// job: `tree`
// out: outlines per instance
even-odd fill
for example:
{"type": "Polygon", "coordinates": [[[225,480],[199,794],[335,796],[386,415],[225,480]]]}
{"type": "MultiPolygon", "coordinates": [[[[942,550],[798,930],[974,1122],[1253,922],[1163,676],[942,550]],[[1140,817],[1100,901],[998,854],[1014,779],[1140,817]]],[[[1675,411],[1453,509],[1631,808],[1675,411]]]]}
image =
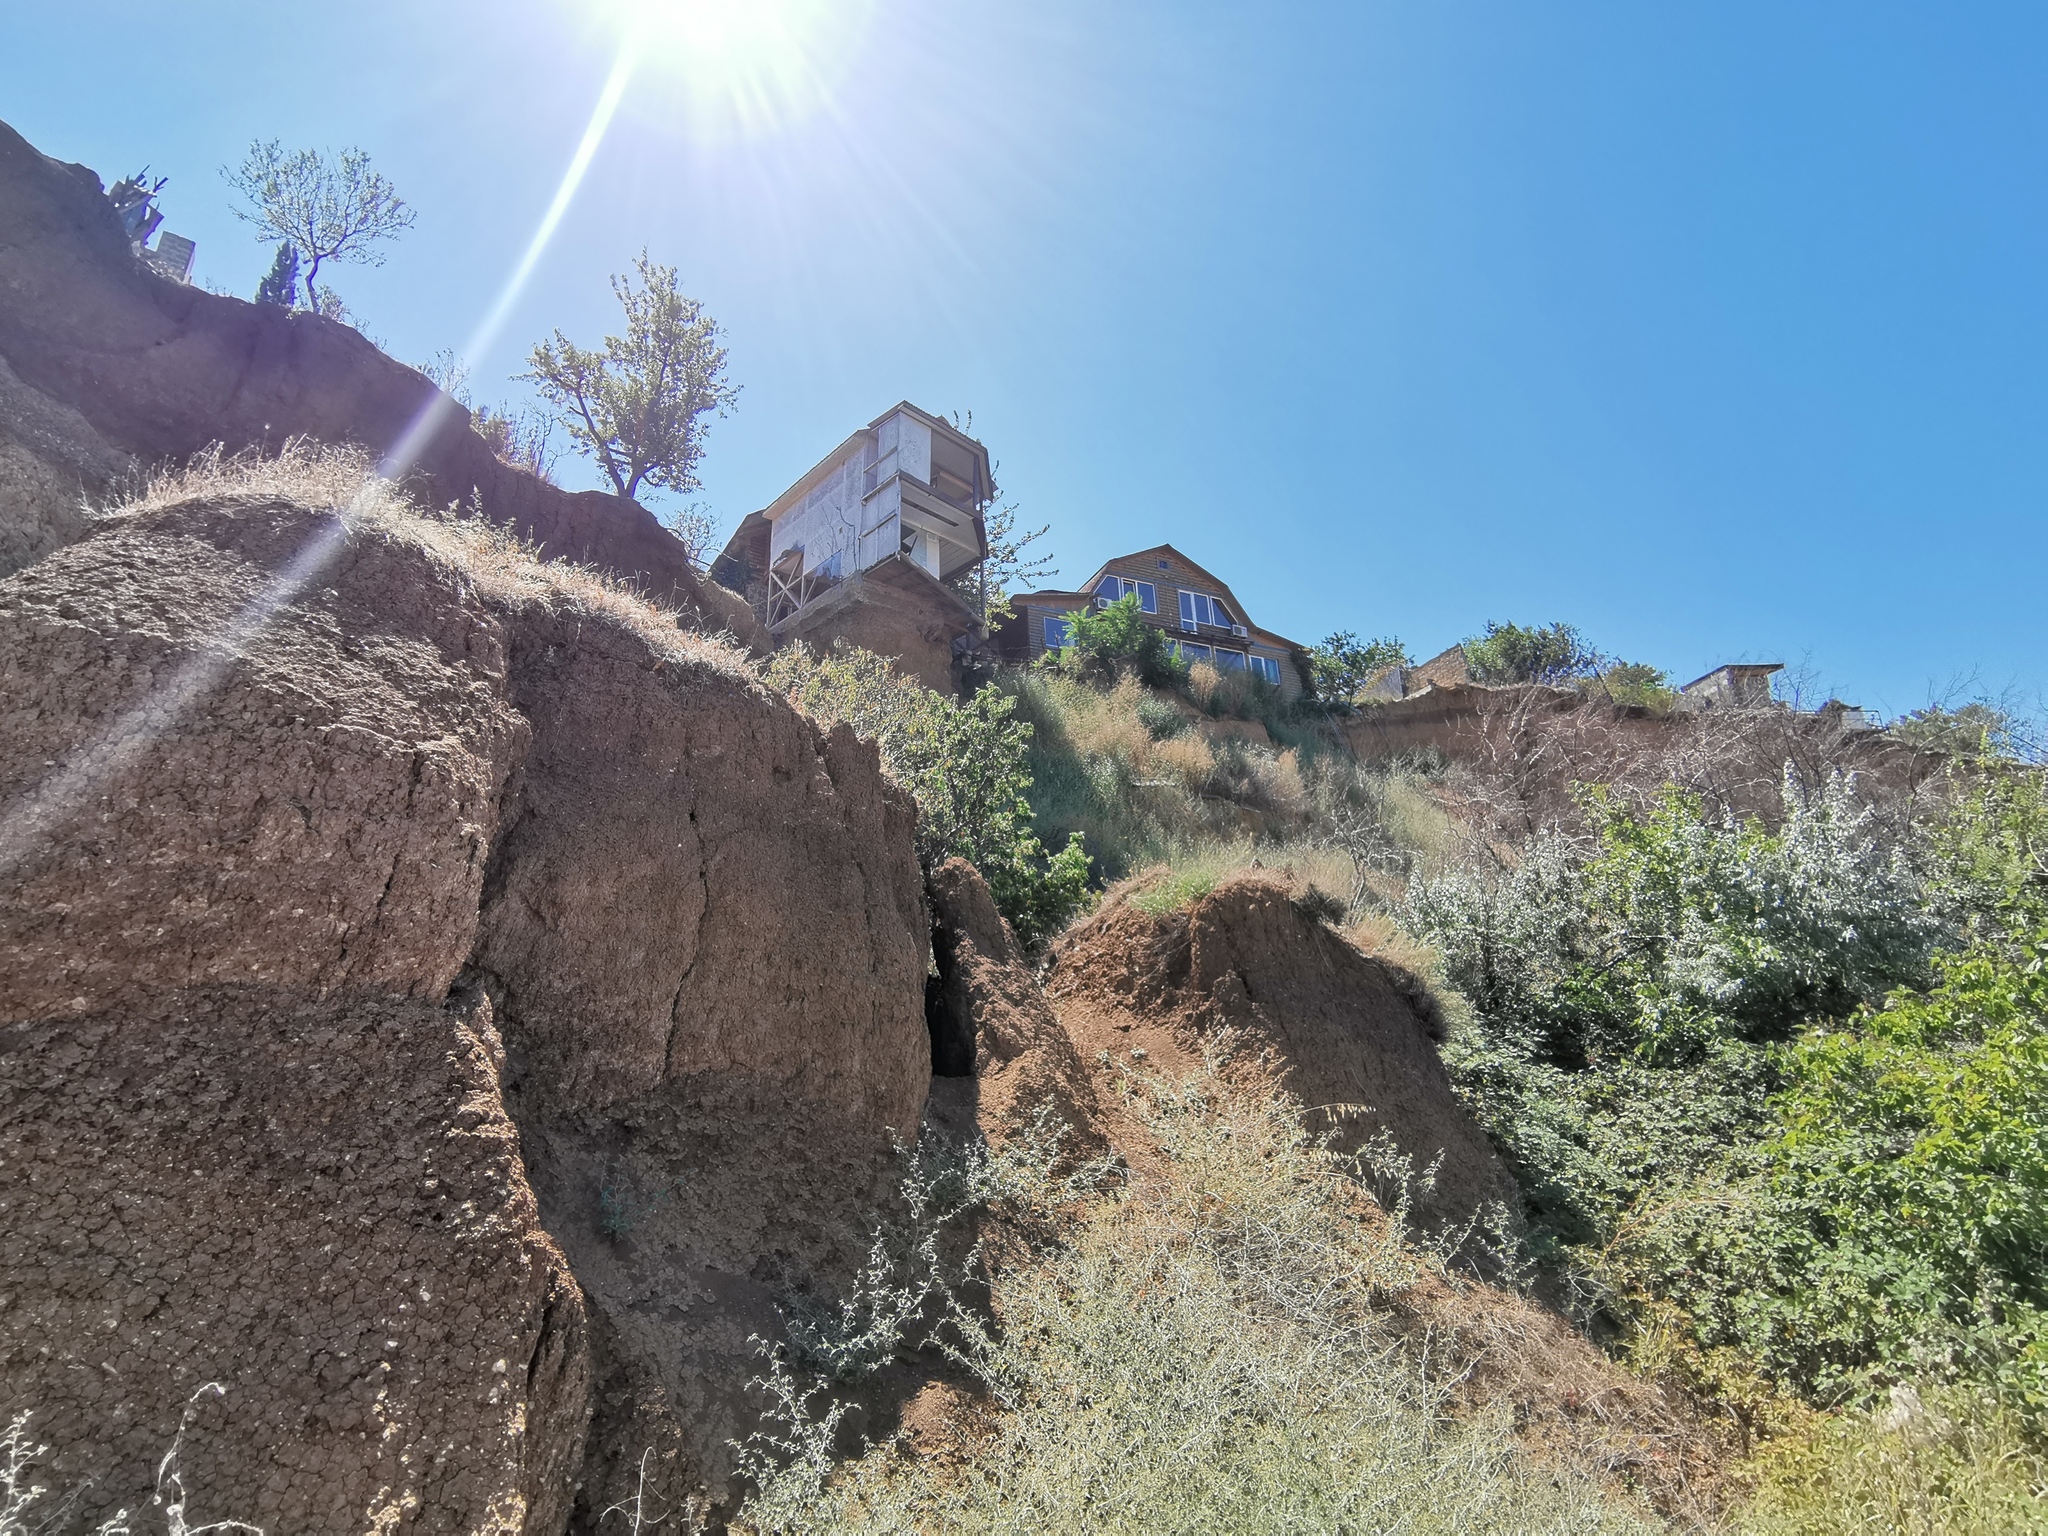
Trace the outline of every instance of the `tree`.
{"type": "Polygon", "coordinates": [[[1665,672],[1648,664],[1614,661],[1581,686],[1589,696],[1602,697],[1617,705],[1635,706],[1657,711],[1667,711],[1678,697],[1665,672]]]}
{"type": "Polygon", "coordinates": [[[1390,667],[1413,665],[1403,643],[1391,636],[1361,642],[1354,632],[1335,632],[1308,652],[1314,695],[1328,702],[1341,703],[1350,700],[1375,675],[1390,667]]]}
{"type": "MultiPolygon", "coordinates": [[[[235,216],[255,226],[258,240],[282,242],[292,247],[295,259],[309,263],[302,274],[306,307],[328,314],[339,308],[339,300],[317,286],[318,271],[324,262],[383,263],[375,244],[413,227],[415,215],[386,178],[371,168],[368,155],[360,149],[346,149],[334,161],[314,149],[284,153],[276,140],[254,142],[239,169],[221,171],[224,178],[253,204],[253,211],[234,209],[235,216]]],[[[296,302],[297,282],[292,283],[292,302],[296,302]]]]}
{"type": "Polygon", "coordinates": [[[1053,555],[1027,553],[1030,546],[1049,533],[1049,524],[1020,533],[1015,502],[988,511],[985,516],[987,554],[978,567],[971,567],[948,582],[961,596],[982,606],[984,626],[1013,615],[1009,597],[1037,583],[1057,568],[1053,555]]]}
{"type": "Polygon", "coordinates": [[[706,415],[726,416],[740,390],[726,380],[727,351],[719,344],[722,331],[697,301],[679,293],[675,268],[651,263],[644,249],[635,262],[641,286],[622,274],[610,280],[627,318],[625,337],[608,336],[601,351],[577,347],[560,331],[531,350],[531,371],[520,377],[535,382],[580,450],[596,458],[619,495],[632,500],[644,484],[685,494],[700,488],[695,471],[703,452],[706,415]]]}
{"type": "Polygon", "coordinates": [[[1553,686],[1599,672],[1607,659],[1587,644],[1575,627],[1561,622],[1545,627],[1525,627],[1510,623],[1489,623],[1484,636],[1468,638],[1460,643],[1474,682],[1492,684],[1535,683],[1553,686]]]}
{"type": "Polygon", "coordinates": [[[1136,592],[1127,592],[1119,601],[1097,608],[1092,606],[1069,615],[1068,644],[1053,655],[1058,665],[1080,672],[1112,676],[1131,673],[1148,686],[1171,687],[1185,683],[1188,665],[1170,645],[1164,632],[1144,619],[1136,592]]]}
{"type": "Polygon", "coordinates": [[[257,289],[255,301],[259,304],[290,308],[295,304],[299,272],[299,261],[295,247],[288,241],[279,244],[272,267],[257,289]]]}
{"type": "Polygon", "coordinates": [[[676,509],[664,510],[658,520],[684,545],[691,560],[701,566],[708,561],[712,544],[717,535],[718,527],[714,514],[700,503],[693,502],[676,509]]]}

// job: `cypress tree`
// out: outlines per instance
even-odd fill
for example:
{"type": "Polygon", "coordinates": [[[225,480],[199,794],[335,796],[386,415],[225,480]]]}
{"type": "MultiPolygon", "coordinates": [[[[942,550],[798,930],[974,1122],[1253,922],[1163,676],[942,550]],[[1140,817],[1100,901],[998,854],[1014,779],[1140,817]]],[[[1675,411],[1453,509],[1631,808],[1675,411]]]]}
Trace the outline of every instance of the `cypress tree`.
{"type": "Polygon", "coordinates": [[[256,303],[292,308],[296,302],[299,273],[299,258],[295,248],[290,242],[280,243],[272,268],[260,284],[255,296],[256,303]]]}

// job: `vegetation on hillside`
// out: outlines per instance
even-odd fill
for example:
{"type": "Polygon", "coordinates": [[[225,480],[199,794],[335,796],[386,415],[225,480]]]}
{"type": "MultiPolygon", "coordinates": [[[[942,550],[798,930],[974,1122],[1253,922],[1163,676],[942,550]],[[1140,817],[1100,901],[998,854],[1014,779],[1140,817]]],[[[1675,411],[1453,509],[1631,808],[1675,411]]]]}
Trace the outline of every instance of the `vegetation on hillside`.
{"type": "Polygon", "coordinates": [[[955,855],[974,863],[988,881],[997,905],[1027,948],[1060,929],[1088,899],[1088,861],[1079,836],[1070,837],[1059,851],[1049,854],[1031,830],[1028,759],[1034,726],[1015,717],[1015,700],[987,687],[962,704],[894,671],[885,659],[852,647],[821,654],[798,645],[776,653],[766,667],[766,678],[821,723],[843,721],[878,744],[885,766],[918,802],[918,853],[927,870],[955,855]]]}
{"type": "Polygon", "coordinates": [[[1451,1412],[1451,1391],[1471,1362],[1414,1334],[1401,1313],[1402,1297],[1442,1264],[1365,1199],[1353,1169],[1303,1128],[1301,1108],[1265,1089],[1229,1085],[1211,1069],[1183,1082],[1125,1074],[1129,1105],[1162,1156],[1162,1174],[1126,1178],[1089,1197],[1033,1256],[995,1276],[998,1325],[956,1297],[903,1340],[943,1350],[992,1405],[952,1458],[917,1457],[885,1444],[843,1464],[829,1452],[835,1416],[784,1387],[765,1440],[781,1450],[737,1524],[756,1532],[1113,1530],[1190,1531],[1634,1532],[1655,1529],[1646,1511],[1581,1473],[1535,1464],[1516,1450],[1509,1416],[1451,1412]]]}
{"type": "MultiPolygon", "coordinates": [[[[1084,615],[1069,649],[956,707],[972,731],[1009,733],[999,782],[1016,815],[998,841],[1047,871],[1043,846],[1064,846],[1076,911],[1082,884],[1144,875],[1137,902],[1176,906],[1248,862],[1287,872],[1330,920],[1439,985],[1452,1029],[1444,1054],[1459,1093],[1511,1164],[1523,1191],[1523,1259],[1535,1284],[1636,1368],[1695,1393],[1759,1459],[1729,1476],[1752,1495],[1728,1518],[1742,1529],[2027,1529],[2048,1518],[2042,1473],[2048,1390],[2048,789],[1977,713],[1926,713],[1916,727],[1952,767],[1916,793],[1851,773],[1839,733],[1785,767],[1777,805],[1741,813],[1715,787],[1747,781],[1705,759],[1734,745],[1690,734],[1663,790],[1584,783],[1567,823],[1537,826],[1513,814],[1514,774],[1489,763],[1358,762],[1320,702],[1292,705],[1251,677],[1180,665],[1128,600],[1084,615]]],[[[1225,1216],[1238,1207],[1175,1152],[1176,1186],[1119,1194],[1033,1267],[998,1279],[1003,1334],[960,1333],[952,1346],[996,1394],[986,1442],[950,1469],[875,1450],[853,1465],[812,1467],[802,1516],[776,1484],[755,1508],[764,1528],[906,1529],[934,1520],[969,1527],[1101,1519],[1156,1530],[1273,1519],[1340,1525],[1399,1455],[1418,1487],[1466,1455],[1481,1427],[1432,1430],[1428,1377],[1389,1355],[1369,1396],[1346,1361],[1308,1347],[1284,1318],[1246,1319],[1238,1280],[1162,1209],[1197,1188],[1225,1216]],[[1153,1446],[1165,1478],[1111,1479],[1107,1448],[1153,1446]],[[1341,1445],[1321,1438],[1323,1418],[1404,1426],[1341,1445]],[[1051,1405],[1100,1404],[1078,1418],[1051,1405]]],[[[1588,697],[1657,705],[1663,674],[1597,657],[1565,626],[1511,636],[1489,635],[1517,675],[1576,676],[1588,697]]],[[[1330,1278],[1330,1304],[1372,1311],[1376,1283],[1330,1278]]],[[[1482,1503],[1523,1486],[1496,1446],[1482,1503]]],[[[1035,939],[1058,927],[1044,906],[1035,939]]]]}

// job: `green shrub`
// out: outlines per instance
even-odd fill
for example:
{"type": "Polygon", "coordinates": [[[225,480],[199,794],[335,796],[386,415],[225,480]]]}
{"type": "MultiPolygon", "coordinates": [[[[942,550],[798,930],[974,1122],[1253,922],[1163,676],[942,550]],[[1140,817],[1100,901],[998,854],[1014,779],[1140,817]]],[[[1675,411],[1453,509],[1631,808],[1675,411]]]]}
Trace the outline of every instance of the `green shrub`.
{"type": "Polygon", "coordinates": [[[1924,1395],[1898,1393],[1896,1403],[1879,1412],[1830,1415],[1806,1431],[1767,1445],[1745,1472],[1756,1488],[1728,1523],[1743,1536],[2028,1536],[2048,1528],[2048,1455],[2022,1422],[1979,1393],[1931,1388],[1924,1395]]]}
{"type": "Polygon", "coordinates": [[[1190,725],[1189,717],[1170,700],[1149,696],[1138,701],[1137,716],[1154,740],[1169,740],[1187,733],[1190,725]]]}
{"type": "Polygon", "coordinates": [[[1846,779],[1805,794],[1788,778],[1782,827],[1715,817],[1674,790],[1640,816],[1592,794],[1593,844],[1539,837],[1509,867],[1415,880],[1403,911],[1410,928],[1436,945],[1477,1016],[1446,1048],[1454,1081],[1521,1177],[1539,1258],[1577,1249],[1589,1295],[1615,1320],[1667,1341],[1707,1385],[1752,1373],[1818,1403],[1864,1402],[1903,1379],[1978,1381],[2036,1421],[2048,1422],[2048,969],[2048,907],[2039,858],[2048,811],[2038,779],[2020,773],[1969,780],[1921,846],[1926,878],[1878,845],[1846,779]],[[1960,934],[1968,947],[1929,959],[1937,940],[1960,934]]]}
{"type": "Polygon", "coordinates": [[[1714,1180],[1715,1201],[1694,1203],[1646,1226],[1616,1255],[1631,1282],[1679,1306],[1701,1346],[1736,1348],[1778,1380],[1821,1402],[1867,1401],[1883,1386],[1910,1377],[1985,1381],[2040,1427],[2048,1424],[2048,986],[2048,928],[2010,954],[1988,946],[1940,961],[1940,982],[1926,994],[1903,993],[1846,1028],[1817,1030],[1786,1054],[1774,1132],[1714,1180]]]}
{"type": "Polygon", "coordinates": [[[821,657],[796,645],[778,652],[766,666],[766,677],[811,716],[825,722],[846,721],[861,735],[876,740],[887,770],[913,794],[919,810],[918,852],[927,871],[949,856],[965,857],[983,873],[1004,916],[1026,946],[1037,946],[1066,923],[1088,900],[1088,859],[1078,836],[1050,856],[1031,829],[1029,757],[1033,727],[1015,716],[1015,700],[988,686],[963,705],[895,672],[884,658],[850,646],[821,657]]]}
{"type": "Polygon", "coordinates": [[[1114,602],[1101,607],[1091,606],[1070,616],[1068,645],[1049,656],[1058,667],[1107,680],[1129,673],[1148,686],[1175,687],[1185,681],[1187,666],[1162,629],[1146,620],[1134,591],[1114,602]]]}
{"type": "Polygon", "coordinates": [[[1668,712],[1679,696],[1662,670],[1641,663],[1613,662],[1583,683],[1582,688],[1589,697],[1606,700],[1617,705],[1642,708],[1658,713],[1668,712]]]}
{"type": "Polygon", "coordinates": [[[1557,685],[1598,672],[1605,659],[1586,643],[1576,627],[1560,622],[1544,627],[1524,627],[1514,623],[1489,623],[1483,636],[1467,638],[1460,644],[1473,680],[1485,684],[1535,684],[1557,685]]]}
{"type": "Polygon", "coordinates": [[[1934,704],[1906,715],[1893,723],[1889,733],[1913,746],[1968,759],[2013,759],[2029,755],[2038,744],[2014,712],[1979,700],[1953,708],[1934,704]]]}
{"type": "Polygon", "coordinates": [[[1899,855],[1880,849],[1846,779],[1808,793],[1788,777],[1783,828],[1709,816],[1697,800],[1672,791],[1640,818],[1596,794],[1588,799],[1596,840],[1584,848],[1553,834],[1535,839],[1506,867],[1457,869],[1411,881],[1401,914],[1410,931],[1442,951],[1446,976],[1474,1006],[1477,1026],[1454,1035],[1445,1052],[1456,1083],[1521,1175],[1538,1255],[1556,1258],[1559,1247],[1604,1242],[1627,1209],[1674,1179],[1685,1179],[1770,1123],[1769,1097],[1781,1081],[1773,1048],[1811,1018],[1839,1019],[1891,987],[1921,979],[1938,927],[1920,908],[1918,883],[1899,855]]]}

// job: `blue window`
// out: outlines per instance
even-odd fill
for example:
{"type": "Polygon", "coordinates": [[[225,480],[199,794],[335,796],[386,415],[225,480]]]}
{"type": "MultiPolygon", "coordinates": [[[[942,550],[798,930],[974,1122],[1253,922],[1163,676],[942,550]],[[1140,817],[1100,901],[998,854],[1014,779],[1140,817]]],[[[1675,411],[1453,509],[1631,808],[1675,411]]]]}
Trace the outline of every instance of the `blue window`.
{"type": "Polygon", "coordinates": [[[1251,669],[1268,683],[1276,687],[1280,685],[1280,666],[1277,658],[1253,654],[1250,658],[1251,669]]]}
{"type": "Polygon", "coordinates": [[[1175,645],[1182,656],[1191,664],[1198,662],[1209,662],[1213,658],[1210,646],[1190,642],[1176,641],[1175,645]]]}
{"type": "Polygon", "coordinates": [[[1043,643],[1048,650],[1063,649],[1070,644],[1071,625],[1069,619],[1062,617],[1045,617],[1042,622],[1043,643]]]}
{"type": "Polygon", "coordinates": [[[1219,667],[1228,670],[1244,670],[1246,666],[1246,655],[1241,652],[1219,649],[1215,653],[1216,661],[1219,667]]]}
{"type": "Polygon", "coordinates": [[[1192,632],[1201,624],[1228,628],[1232,622],[1228,612],[1221,603],[1208,595],[1183,590],[1178,593],[1181,629],[1192,632]]]}
{"type": "Polygon", "coordinates": [[[1103,577],[1096,590],[1098,595],[1114,602],[1133,592],[1137,593],[1140,610],[1149,614],[1157,614],[1156,588],[1153,583],[1133,580],[1113,575],[1103,577]]]}

